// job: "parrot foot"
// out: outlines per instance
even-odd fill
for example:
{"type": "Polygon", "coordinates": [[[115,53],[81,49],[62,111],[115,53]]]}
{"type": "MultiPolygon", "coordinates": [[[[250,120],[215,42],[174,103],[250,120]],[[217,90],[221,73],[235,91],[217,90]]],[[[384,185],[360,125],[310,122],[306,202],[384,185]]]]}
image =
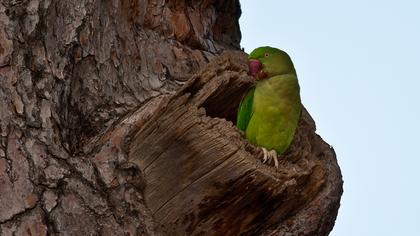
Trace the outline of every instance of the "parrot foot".
{"type": "Polygon", "coordinates": [[[264,155],[263,159],[263,163],[267,163],[265,162],[269,163],[267,164],[271,163],[271,159],[272,161],[273,159],[275,168],[278,168],[279,164],[277,156],[277,152],[274,150],[270,150],[269,152],[266,148],[262,147],[262,148],[264,155]]]}

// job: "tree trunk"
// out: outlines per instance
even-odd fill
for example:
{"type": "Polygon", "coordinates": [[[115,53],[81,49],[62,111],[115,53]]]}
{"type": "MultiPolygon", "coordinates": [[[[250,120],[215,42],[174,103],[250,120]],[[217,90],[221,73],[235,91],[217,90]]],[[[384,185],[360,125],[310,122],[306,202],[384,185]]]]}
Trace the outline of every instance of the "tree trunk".
{"type": "Polygon", "coordinates": [[[239,50],[240,34],[238,20],[241,12],[238,0],[187,1],[131,0],[1,0],[0,8],[0,235],[296,235],[328,235],[334,224],[342,191],[342,180],[333,149],[315,134],[315,125],[308,113],[304,111],[293,144],[281,158],[279,170],[261,162],[262,151],[246,142],[233,124],[236,109],[242,96],[254,81],[247,74],[246,56],[239,50]]]}

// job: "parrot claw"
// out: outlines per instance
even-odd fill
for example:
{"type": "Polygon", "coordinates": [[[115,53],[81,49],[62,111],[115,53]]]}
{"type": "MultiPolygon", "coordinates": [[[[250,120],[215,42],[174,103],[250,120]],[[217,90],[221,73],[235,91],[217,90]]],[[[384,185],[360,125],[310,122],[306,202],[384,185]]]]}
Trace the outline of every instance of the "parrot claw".
{"type": "Polygon", "coordinates": [[[274,165],[276,169],[278,168],[279,164],[277,156],[277,152],[274,150],[268,151],[266,148],[262,147],[263,153],[264,153],[263,160],[262,162],[265,163],[268,161],[268,164],[272,162],[270,161],[272,160],[274,161],[274,165]]]}
{"type": "Polygon", "coordinates": [[[262,163],[263,162],[264,163],[267,161],[268,157],[268,153],[267,148],[266,150],[263,146],[262,149],[264,154],[262,163]]]}

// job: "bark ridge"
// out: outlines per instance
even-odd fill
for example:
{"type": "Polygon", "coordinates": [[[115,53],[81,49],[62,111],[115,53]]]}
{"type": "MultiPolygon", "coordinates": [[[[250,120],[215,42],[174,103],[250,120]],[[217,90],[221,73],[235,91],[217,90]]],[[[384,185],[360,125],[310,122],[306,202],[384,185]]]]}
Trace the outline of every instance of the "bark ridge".
{"type": "Polygon", "coordinates": [[[8,1],[0,0],[0,235],[149,235],[222,234],[327,235],[332,228],[339,204],[342,182],[333,150],[314,133],[315,125],[307,112],[303,117],[295,142],[282,163],[282,171],[277,172],[259,162],[260,152],[246,142],[232,125],[236,107],[242,95],[252,82],[246,71],[246,58],[239,50],[240,34],[238,20],[241,12],[238,0],[200,0],[196,1],[174,0],[14,0],[8,1]]]}

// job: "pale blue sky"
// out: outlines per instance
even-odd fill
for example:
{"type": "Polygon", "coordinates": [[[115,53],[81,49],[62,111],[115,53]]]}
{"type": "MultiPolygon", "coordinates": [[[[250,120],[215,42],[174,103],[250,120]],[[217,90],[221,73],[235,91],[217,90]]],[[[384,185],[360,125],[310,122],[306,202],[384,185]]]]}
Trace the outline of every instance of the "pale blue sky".
{"type": "Polygon", "coordinates": [[[383,1],[375,0],[329,1],[325,0],[307,1],[255,0],[241,0],[242,16],[240,20],[242,35],[242,45],[247,53],[256,47],[266,45],[277,47],[287,51],[293,59],[300,80],[302,101],[316,121],[317,131],[336,151],[344,179],[344,193],[336,225],[330,236],[419,236],[420,214],[420,71],[420,1],[410,0],[383,1]]]}

